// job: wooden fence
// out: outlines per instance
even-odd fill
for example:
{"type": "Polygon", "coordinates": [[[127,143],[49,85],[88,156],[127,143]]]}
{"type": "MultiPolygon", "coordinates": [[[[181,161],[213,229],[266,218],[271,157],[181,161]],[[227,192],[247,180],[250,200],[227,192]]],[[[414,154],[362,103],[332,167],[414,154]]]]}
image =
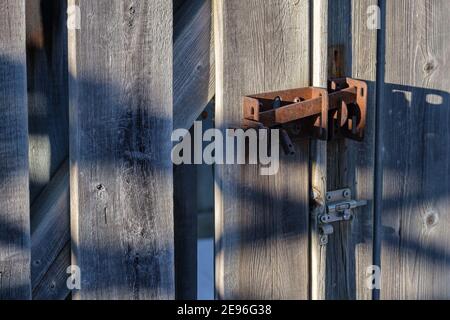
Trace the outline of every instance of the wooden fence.
{"type": "Polygon", "coordinates": [[[257,166],[215,166],[215,272],[217,299],[450,299],[450,219],[448,215],[450,183],[450,109],[450,35],[446,18],[450,13],[448,0],[151,0],[1,0],[0,13],[0,299],[150,299],[195,299],[197,295],[197,196],[192,186],[195,181],[195,165],[172,166],[170,133],[176,128],[189,128],[214,97],[216,127],[224,129],[242,120],[242,95],[314,85],[325,87],[328,78],[348,76],[365,80],[369,87],[367,132],[363,143],[344,140],[325,142],[305,139],[296,142],[296,156],[281,156],[279,173],[271,177],[260,177],[257,166]],[[326,246],[319,244],[318,216],[325,211],[325,192],[350,187],[355,198],[368,200],[368,206],[355,211],[355,220],[337,225],[326,246]],[[81,290],[70,290],[68,266],[80,267],[81,290]],[[373,289],[368,282],[372,265],[381,267],[381,288],[373,289]],[[370,26],[379,17],[380,28],[370,26]]]}

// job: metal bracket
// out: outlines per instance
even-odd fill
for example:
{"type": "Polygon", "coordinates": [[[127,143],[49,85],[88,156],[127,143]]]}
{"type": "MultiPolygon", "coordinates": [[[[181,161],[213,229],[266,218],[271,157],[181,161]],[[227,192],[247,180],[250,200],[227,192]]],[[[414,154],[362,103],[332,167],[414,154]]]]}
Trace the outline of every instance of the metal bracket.
{"type": "Polygon", "coordinates": [[[330,140],[340,136],[359,141],[363,140],[366,123],[367,93],[367,84],[363,81],[348,78],[330,79],[327,89],[310,87],[265,93],[244,97],[243,108],[244,119],[243,128],[274,128],[281,129],[282,145],[287,154],[294,153],[291,137],[298,138],[304,137],[323,140],[330,140]]]}
{"type": "Polygon", "coordinates": [[[337,222],[341,222],[350,221],[353,219],[353,210],[367,205],[367,201],[363,200],[361,201],[353,200],[351,191],[349,188],[330,192],[327,193],[326,198],[327,203],[326,206],[326,211],[323,215],[319,216],[320,230],[320,244],[325,246],[328,242],[328,236],[334,233],[334,228],[332,224],[337,222]]]}

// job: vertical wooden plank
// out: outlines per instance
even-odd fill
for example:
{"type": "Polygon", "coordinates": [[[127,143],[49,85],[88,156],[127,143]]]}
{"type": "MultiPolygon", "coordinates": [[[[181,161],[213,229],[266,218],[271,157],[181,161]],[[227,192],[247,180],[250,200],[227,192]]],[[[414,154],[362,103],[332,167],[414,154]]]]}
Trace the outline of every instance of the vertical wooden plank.
{"type": "MultiPolygon", "coordinates": [[[[297,154],[291,158],[281,155],[280,170],[276,176],[261,177],[257,166],[217,165],[215,178],[216,190],[215,200],[216,212],[216,288],[218,299],[307,299],[309,271],[308,246],[309,210],[308,203],[308,167],[309,141],[301,141],[296,145],[297,154]]],[[[238,124],[242,118],[241,107],[243,95],[274,90],[308,86],[310,78],[309,65],[309,1],[296,1],[254,0],[250,1],[230,0],[215,0],[213,6],[215,31],[216,81],[216,126],[222,129],[238,124]]]]}
{"type": "Polygon", "coordinates": [[[331,236],[328,247],[326,272],[327,276],[326,287],[326,299],[372,299],[372,291],[366,286],[366,269],[373,265],[373,213],[374,157],[375,153],[374,144],[375,104],[376,52],[376,43],[377,31],[368,29],[367,23],[368,19],[367,10],[369,5],[373,5],[375,1],[342,0],[329,2],[328,65],[328,73],[330,77],[339,77],[348,76],[361,79],[369,82],[368,118],[365,138],[363,142],[357,142],[339,139],[328,144],[328,178],[327,185],[329,191],[350,187],[354,198],[368,200],[368,206],[354,211],[355,219],[350,223],[346,222],[335,225],[335,233],[331,236]]]}
{"type": "Polygon", "coordinates": [[[374,258],[374,228],[375,174],[376,108],[377,46],[377,29],[369,29],[368,21],[373,11],[368,10],[370,6],[378,6],[378,0],[353,0],[351,6],[352,27],[351,25],[352,40],[351,77],[366,81],[368,85],[367,114],[365,137],[363,142],[348,141],[345,156],[348,160],[348,165],[346,174],[347,186],[351,186],[354,198],[368,201],[367,206],[354,211],[355,218],[350,227],[350,235],[348,247],[353,247],[353,251],[347,252],[347,260],[354,259],[354,273],[355,293],[348,298],[355,298],[359,300],[372,300],[373,292],[367,283],[368,269],[378,262],[374,258]]]}
{"type": "MultiPolygon", "coordinates": [[[[311,143],[310,167],[312,200],[310,227],[311,232],[310,236],[311,272],[311,300],[324,300],[326,295],[326,277],[327,247],[321,245],[320,240],[319,218],[326,210],[325,206],[327,187],[327,141],[313,140],[311,143]]],[[[328,56],[328,0],[315,0],[311,2],[312,21],[311,25],[312,35],[312,86],[325,88],[327,85],[328,71],[328,60],[323,58],[328,56]]]]}
{"type": "Polygon", "coordinates": [[[173,46],[172,32],[173,24],[173,10],[172,1],[163,0],[147,1],[124,1],[114,0],[76,1],[70,0],[69,5],[79,5],[81,12],[81,31],[71,30],[69,34],[71,141],[71,210],[74,257],[73,262],[81,268],[81,290],[76,293],[75,299],[174,299],[174,265],[173,194],[171,148],[173,89],[172,68],[173,46]]]}
{"type": "Polygon", "coordinates": [[[450,69],[450,35],[447,22],[450,11],[450,2],[443,0],[427,1],[421,0],[382,1],[385,20],[383,32],[384,69],[382,75],[380,90],[381,126],[382,133],[380,149],[383,153],[382,263],[382,282],[381,295],[382,299],[450,299],[450,231],[450,218],[448,214],[450,183],[450,132],[448,124],[450,117],[449,75],[450,69]]]}
{"type": "Polygon", "coordinates": [[[26,79],[25,16],[25,0],[5,0],[0,3],[0,152],[0,299],[31,299],[30,258],[30,234],[28,164],[28,135],[27,112],[26,79]]]}
{"type": "Polygon", "coordinates": [[[326,146],[320,142],[314,142],[312,162],[313,194],[317,204],[313,217],[323,212],[324,192],[350,187],[354,198],[369,200],[369,206],[354,211],[355,217],[354,221],[335,225],[335,233],[329,237],[328,246],[321,246],[316,239],[320,236],[316,230],[317,225],[313,218],[312,233],[312,293],[314,299],[372,299],[372,291],[366,287],[366,271],[373,263],[373,200],[375,141],[375,118],[377,30],[369,30],[367,23],[368,19],[367,11],[370,5],[376,5],[378,1],[368,0],[349,0],[329,1],[314,1],[314,36],[313,40],[314,52],[313,63],[314,85],[325,87],[328,78],[348,76],[367,81],[369,86],[368,118],[366,136],[364,142],[358,142],[339,140],[329,142],[326,146]]]}

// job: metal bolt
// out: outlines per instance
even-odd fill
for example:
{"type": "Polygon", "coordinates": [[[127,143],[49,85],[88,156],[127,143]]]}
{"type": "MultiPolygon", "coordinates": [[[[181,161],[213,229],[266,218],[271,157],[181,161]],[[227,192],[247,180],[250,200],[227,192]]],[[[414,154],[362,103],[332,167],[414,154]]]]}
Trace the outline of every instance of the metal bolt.
{"type": "Polygon", "coordinates": [[[344,215],[343,216],[344,220],[348,221],[352,219],[352,215],[351,210],[348,209],[344,211],[344,215]]]}
{"type": "Polygon", "coordinates": [[[350,190],[346,189],[348,190],[345,190],[343,194],[344,198],[350,198],[351,195],[350,190]]]}
{"type": "Polygon", "coordinates": [[[277,109],[281,107],[281,103],[282,101],[281,96],[280,98],[279,96],[275,98],[273,102],[273,109],[277,109]]]}

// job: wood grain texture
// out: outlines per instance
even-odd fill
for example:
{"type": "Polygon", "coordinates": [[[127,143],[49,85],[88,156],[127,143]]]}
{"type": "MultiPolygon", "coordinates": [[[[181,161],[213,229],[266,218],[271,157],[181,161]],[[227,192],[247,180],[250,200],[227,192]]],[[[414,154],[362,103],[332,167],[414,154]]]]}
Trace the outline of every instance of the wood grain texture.
{"type": "Polygon", "coordinates": [[[174,128],[183,128],[189,130],[197,118],[214,96],[215,92],[215,73],[212,29],[211,8],[211,0],[191,0],[183,3],[175,13],[174,40],[174,128]]]}
{"type": "Polygon", "coordinates": [[[25,0],[5,0],[0,3],[0,152],[0,299],[31,299],[30,262],[30,223],[29,212],[28,151],[27,101],[26,90],[25,7],[25,0]]]}
{"type": "MultiPolygon", "coordinates": [[[[296,144],[297,154],[292,157],[281,156],[279,174],[269,177],[260,176],[257,166],[217,166],[215,179],[216,187],[215,203],[216,209],[216,283],[217,297],[221,299],[308,299],[308,226],[309,222],[308,193],[308,142],[303,141],[296,144]]],[[[309,68],[309,1],[282,1],[254,0],[250,1],[230,0],[215,0],[213,4],[216,72],[216,126],[224,129],[240,123],[242,116],[241,110],[242,96],[262,92],[308,86],[310,77],[309,68]]]]}
{"type": "Polygon", "coordinates": [[[447,22],[450,11],[450,2],[443,0],[428,1],[422,0],[383,1],[382,9],[385,25],[382,38],[383,60],[380,65],[385,65],[382,75],[380,90],[381,126],[382,133],[380,149],[383,155],[382,262],[382,280],[381,299],[450,299],[450,241],[448,208],[450,204],[450,169],[449,165],[450,151],[450,132],[448,124],[450,119],[449,75],[450,67],[450,35],[447,22]]]}
{"type": "MultiPolygon", "coordinates": [[[[68,138],[64,128],[64,120],[68,111],[54,101],[64,100],[63,91],[67,89],[67,68],[60,68],[62,59],[67,59],[67,44],[64,49],[60,47],[67,39],[60,30],[67,30],[61,12],[65,12],[65,6],[56,6],[44,17],[48,20],[45,34],[41,14],[50,4],[54,5],[56,1],[33,1],[27,2],[28,46],[28,65],[34,73],[28,74],[30,86],[34,84],[38,89],[29,88],[30,100],[38,99],[45,93],[47,97],[44,102],[39,100],[40,104],[36,103],[36,108],[44,106],[52,108],[51,112],[36,112],[39,116],[30,118],[31,125],[41,128],[35,132],[49,131],[50,145],[55,151],[48,150],[42,145],[30,148],[49,155],[57,153],[55,157],[51,157],[50,163],[43,161],[42,157],[31,157],[31,164],[36,163],[35,176],[42,176],[42,166],[53,167],[65,153],[68,157],[68,141],[64,141],[64,135],[68,138]],[[53,49],[52,59],[48,57],[46,48],[53,49]],[[56,51],[64,53],[55,60],[56,51]],[[41,78],[49,76],[48,81],[41,78]],[[37,72],[44,68],[43,73],[37,72]],[[48,33],[50,37],[44,37],[48,33]],[[64,24],[60,24],[61,19],[64,24]]],[[[66,263],[56,263],[54,259],[58,258],[60,250],[70,237],[68,216],[69,212],[68,195],[69,189],[68,166],[63,164],[56,174],[52,168],[50,172],[51,180],[44,180],[50,184],[41,191],[40,187],[44,186],[36,183],[34,194],[39,194],[31,208],[32,217],[31,226],[33,235],[32,268],[33,290],[37,299],[46,299],[45,293],[55,297],[55,288],[62,288],[56,292],[57,297],[69,292],[66,286],[65,270],[70,263],[70,254],[66,263]],[[55,271],[54,263],[64,269],[55,272],[65,276],[55,278],[62,283],[39,283],[39,281],[51,278],[45,276],[51,268],[55,271]]],[[[201,30],[210,34],[211,7],[209,1],[189,1],[185,6],[181,0],[174,4],[175,34],[175,44],[180,50],[175,55],[175,60],[179,62],[178,67],[174,66],[175,70],[186,70],[185,61],[179,58],[188,55],[194,59],[205,60],[193,50],[206,41],[201,33],[191,32],[192,25],[199,26],[195,21],[200,22],[201,30]]],[[[180,87],[180,95],[173,108],[183,108],[186,99],[193,99],[188,105],[194,107],[199,112],[203,109],[206,99],[195,99],[202,95],[194,95],[180,87]]],[[[186,80],[193,91],[202,92],[203,77],[191,77],[186,80]]],[[[174,112],[174,122],[187,121],[183,112],[174,112]]],[[[195,255],[187,249],[186,256],[190,264],[196,265],[195,255]]],[[[184,282],[191,282],[185,273],[180,279],[184,282]]],[[[185,287],[193,296],[195,287],[185,287]]],[[[195,231],[188,237],[192,238],[197,230],[188,228],[185,231],[195,231]]],[[[208,100],[213,96],[213,91],[207,94],[208,100]]],[[[191,196],[184,199],[190,204],[191,196]]],[[[195,281],[196,274],[190,273],[195,281]]],[[[209,54],[205,57],[209,64],[209,54]]],[[[182,247],[188,247],[184,241],[182,247]]],[[[35,114],[32,109],[29,114],[35,114]]],[[[208,37],[208,49],[210,45],[208,37]]],[[[30,103],[30,109],[34,103],[30,103]]],[[[37,139],[36,143],[42,140],[37,139]]]]}
{"type": "Polygon", "coordinates": [[[75,299],[174,299],[174,255],[172,163],[170,159],[171,147],[173,91],[172,65],[173,47],[172,31],[173,23],[172,0],[138,1],[103,0],[75,2],[71,0],[69,4],[79,3],[81,9],[82,31],[69,31],[69,44],[71,139],[71,216],[74,257],[73,262],[81,268],[81,290],[75,293],[75,299]]]}
{"type": "Polygon", "coordinates": [[[329,242],[326,249],[326,261],[322,261],[319,278],[326,280],[321,299],[351,299],[368,300],[372,299],[372,291],[367,288],[366,281],[366,269],[373,265],[373,210],[375,139],[375,102],[376,92],[375,84],[376,72],[377,34],[376,30],[369,30],[367,26],[367,10],[370,5],[376,4],[376,1],[346,0],[328,1],[327,18],[328,31],[326,36],[328,49],[327,73],[329,78],[348,76],[368,81],[370,96],[368,100],[368,118],[366,135],[363,143],[340,139],[329,142],[327,148],[327,191],[345,188],[351,188],[354,199],[363,199],[369,201],[369,206],[354,211],[355,218],[351,223],[345,222],[335,225],[335,233],[329,237],[329,242]]]}
{"type": "MultiPolygon", "coordinates": [[[[320,238],[319,217],[326,212],[325,202],[327,189],[327,141],[312,140],[310,147],[310,182],[312,197],[311,215],[310,224],[310,249],[311,271],[310,298],[313,300],[324,300],[326,295],[326,263],[327,247],[320,245],[320,238]]],[[[312,86],[325,88],[327,86],[328,74],[328,61],[322,57],[328,57],[328,0],[316,0],[311,2],[312,8],[312,86]]]]}
{"type": "Polygon", "coordinates": [[[366,286],[366,269],[372,265],[373,223],[373,185],[374,173],[375,110],[376,46],[377,31],[367,29],[367,7],[376,3],[376,1],[357,0],[347,0],[331,1],[314,1],[314,35],[313,42],[314,50],[313,81],[314,85],[324,87],[329,77],[349,76],[368,81],[371,94],[368,107],[368,126],[364,143],[348,141],[334,141],[327,144],[320,142],[312,142],[312,178],[313,196],[317,203],[313,210],[311,247],[312,271],[312,298],[317,300],[328,299],[372,299],[372,293],[366,286]],[[355,210],[355,218],[352,222],[335,225],[335,233],[329,237],[329,243],[326,247],[319,245],[316,219],[313,218],[323,212],[324,196],[325,191],[351,187],[354,198],[369,200],[369,205],[363,209],[355,210]]]}
{"type": "Polygon", "coordinates": [[[71,260],[71,245],[69,240],[63,247],[61,251],[56,254],[56,258],[54,259],[47,272],[43,275],[41,280],[33,289],[33,300],[66,300],[70,294],[70,291],[67,286],[67,281],[70,276],[66,271],[69,266],[67,262],[71,260]]]}
{"type": "Polygon", "coordinates": [[[360,300],[372,300],[373,292],[367,287],[368,268],[378,262],[373,260],[374,250],[374,200],[375,170],[376,106],[377,48],[377,30],[370,30],[367,25],[368,13],[368,7],[379,4],[377,0],[353,0],[351,6],[352,24],[351,28],[352,36],[352,61],[350,73],[353,78],[364,80],[368,85],[367,114],[364,142],[347,141],[346,158],[349,163],[346,174],[347,185],[351,185],[354,199],[368,200],[368,205],[355,211],[355,218],[350,228],[349,246],[353,246],[353,252],[348,252],[348,260],[354,260],[354,271],[352,275],[356,291],[348,297],[360,300]]]}
{"type": "MultiPolygon", "coordinates": [[[[34,213],[31,219],[31,262],[31,270],[33,294],[33,299],[48,299],[49,297],[45,297],[44,292],[36,293],[41,288],[60,287],[59,295],[63,296],[65,291],[65,296],[63,299],[68,296],[69,290],[65,284],[68,277],[66,270],[71,264],[70,254],[62,256],[61,258],[66,257],[66,262],[62,261],[56,262],[62,250],[68,245],[70,250],[70,226],[69,203],[69,161],[67,160],[61,167],[48,185],[42,192],[30,209],[34,213]],[[64,274],[66,277],[61,279],[62,283],[42,283],[43,281],[51,279],[47,276],[49,273],[64,274]],[[55,271],[55,263],[63,269],[55,271]]],[[[52,292],[51,297],[55,296],[52,292]]],[[[45,291],[49,293],[52,291],[45,291]]]]}

